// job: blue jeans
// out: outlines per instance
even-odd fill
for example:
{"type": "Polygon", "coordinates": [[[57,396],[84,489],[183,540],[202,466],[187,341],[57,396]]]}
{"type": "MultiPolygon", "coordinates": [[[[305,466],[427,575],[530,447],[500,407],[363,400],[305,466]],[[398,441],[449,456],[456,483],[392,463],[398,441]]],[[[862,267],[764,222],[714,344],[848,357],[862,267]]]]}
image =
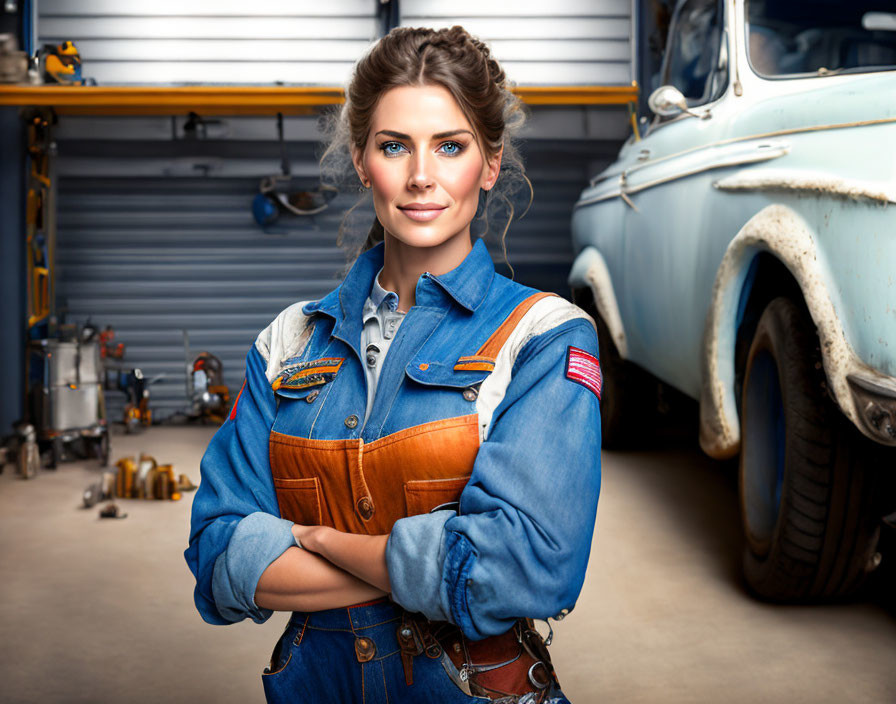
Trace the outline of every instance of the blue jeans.
{"type": "MultiPolygon", "coordinates": [[[[310,613],[294,612],[275,648],[274,670],[265,669],[262,678],[266,699],[271,704],[289,703],[378,704],[394,703],[447,704],[476,702],[489,704],[490,698],[466,695],[450,678],[439,660],[422,655],[413,658],[413,685],[407,686],[397,636],[402,609],[388,600],[365,605],[310,613]],[[375,651],[367,662],[359,662],[355,642],[360,638],[366,639],[365,651],[369,652],[370,641],[375,651]]],[[[560,690],[555,687],[546,701],[550,704],[570,704],[560,690]]],[[[523,704],[531,698],[524,695],[517,700],[523,704]]]]}

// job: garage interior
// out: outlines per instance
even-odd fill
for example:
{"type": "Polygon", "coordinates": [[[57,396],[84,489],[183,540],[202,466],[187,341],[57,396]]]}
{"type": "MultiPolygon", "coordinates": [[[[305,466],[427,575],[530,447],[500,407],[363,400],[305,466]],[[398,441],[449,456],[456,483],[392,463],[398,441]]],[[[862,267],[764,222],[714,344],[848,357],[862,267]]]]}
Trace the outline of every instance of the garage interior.
{"type": "MultiPolygon", "coordinates": [[[[246,354],[257,333],[291,302],[318,298],[336,286],[347,261],[336,241],[340,222],[358,195],[345,187],[315,215],[283,214],[262,226],[252,216],[262,180],[282,176],[293,193],[320,194],[321,117],[338,106],[353,63],[372,41],[393,26],[464,26],[490,43],[532,115],[521,147],[535,195],[532,207],[508,232],[507,255],[517,281],[569,297],[566,279],[574,254],[569,230],[572,207],[585,184],[611,162],[645,105],[637,86],[649,82],[646,3],[612,0],[534,3],[338,0],[319,8],[278,1],[258,11],[230,1],[186,10],[179,3],[36,0],[4,4],[0,33],[14,34],[26,52],[72,40],[80,50],[82,74],[97,85],[0,84],[0,376],[0,436],[10,438],[23,418],[34,425],[39,468],[22,472],[10,452],[0,474],[0,557],[3,567],[0,654],[3,702],[262,702],[260,675],[288,616],[279,612],[266,623],[213,627],[203,622],[193,604],[194,581],[183,559],[200,458],[242,384],[246,354]],[[143,454],[157,462],[159,500],[116,498],[118,518],[100,518],[108,499],[87,505],[86,490],[114,486],[126,472],[146,473],[143,454]],[[50,384],[36,369],[75,347],[78,385],[94,399],[70,403],[63,390],[52,408],[35,400],[50,384]],[[37,221],[27,194],[41,193],[37,221]]],[[[894,571],[885,565],[855,600],[841,604],[778,606],[753,600],[741,583],[736,475],[732,465],[709,460],[698,448],[690,414],[656,443],[638,452],[603,452],[602,490],[585,588],[571,617],[555,623],[552,655],[564,691],[573,702],[844,702],[896,701],[894,571]]],[[[499,272],[509,274],[499,240],[486,238],[499,272]]],[[[353,216],[370,220],[373,207],[364,203],[353,216]]]]}

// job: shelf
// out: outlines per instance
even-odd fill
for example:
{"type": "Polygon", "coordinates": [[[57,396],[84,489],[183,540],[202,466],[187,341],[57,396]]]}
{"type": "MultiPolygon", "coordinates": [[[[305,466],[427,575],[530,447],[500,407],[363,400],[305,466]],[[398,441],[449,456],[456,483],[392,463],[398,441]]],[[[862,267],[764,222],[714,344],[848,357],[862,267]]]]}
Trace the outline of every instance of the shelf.
{"type": "MultiPolygon", "coordinates": [[[[287,114],[309,114],[323,106],[342,103],[345,97],[341,87],[296,86],[176,86],[77,86],[0,84],[0,106],[51,107],[59,114],[104,115],[150,115],[186,113],[191,111],[201,114],[265,115],[280,112],[287,114]]],[[[514,88],[514,92],[528,105],[624,105],[637,100],[638,88],[634,83],[630,86],[526,86],[514,88]]]]}

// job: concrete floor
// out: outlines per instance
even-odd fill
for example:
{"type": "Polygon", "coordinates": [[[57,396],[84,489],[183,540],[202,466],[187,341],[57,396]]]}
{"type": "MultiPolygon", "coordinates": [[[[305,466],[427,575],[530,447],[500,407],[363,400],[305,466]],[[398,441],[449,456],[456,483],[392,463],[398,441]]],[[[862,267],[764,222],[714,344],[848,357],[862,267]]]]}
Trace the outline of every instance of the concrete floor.
{"type": "MultiPolygon", "coordinates": [[[[588,576],[575,612],[555,626],[554,661],[565,691],[574,703],[789,702],[896,702],[896,612],[892,585],[879,588],[876,595],[848,605],[799,608],[763,605],[745,595],[739,577],[739,538],[735,485],[729,468],[706,459],[691,446],[636,453],[603,453],[604,479],[588,576]]],[[[260,674],[288,616],[279,613],[262,627],[250,622],[216,628],[202,622],[192,604],[193,579],[184,562],[192,492],[179,502],[120,501],[129,518],[118,521],[97,519],[97,509],[81,509],[81,491],[100,473],[93,462],[80,462],[42,473],[31,482],[17,479],[8,465],[0,479],[0,702],[216,702],[263,702],[260,674]]],[[[141,436],[113,436],[113,459],[144,450],[198,482],[198,460],[214,431],[209,428],[153,428],[141,436]]]]}

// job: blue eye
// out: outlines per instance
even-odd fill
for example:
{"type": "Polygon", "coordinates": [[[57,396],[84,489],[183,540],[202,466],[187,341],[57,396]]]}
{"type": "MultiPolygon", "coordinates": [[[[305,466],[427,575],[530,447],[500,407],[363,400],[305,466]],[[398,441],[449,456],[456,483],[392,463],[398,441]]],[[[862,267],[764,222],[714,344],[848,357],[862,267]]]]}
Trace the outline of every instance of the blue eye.
{"type": "Polygon", "coordinates": [[[400,143],[396,142],[384,142],[380,147],[384,154],[388,156],[399,155],[404,148],[400,143]]]}
{"type": "Polygon", "coordinates": [[[449,156],[454,156],[460,153],[463,149],[462,145],[456,142],[447,142],[440,146],[443,151],[442,153],[449,156]]]}

